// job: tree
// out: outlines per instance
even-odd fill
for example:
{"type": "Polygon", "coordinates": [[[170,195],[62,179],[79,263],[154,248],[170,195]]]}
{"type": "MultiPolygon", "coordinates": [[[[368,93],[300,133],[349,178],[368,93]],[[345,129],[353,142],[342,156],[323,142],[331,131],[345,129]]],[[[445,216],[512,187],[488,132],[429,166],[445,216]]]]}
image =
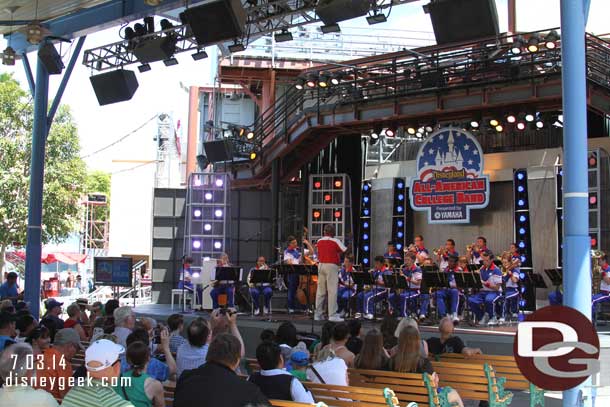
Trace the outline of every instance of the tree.
{"type": "Polygon", "coordinates": [[[106,207],[94,207],[95,214],[94,218],[99,221],[107,221],[109,216],[110,195],[111,187],[111,174],[103,171],[94,170],[89,172],[88,171],[86,183],[86,193],[102,193],[106,195],[107,199],[107,203],[106,207]]]}
{"type": "MultiPolygon", "coordinates": [[[[0,77],[0,270],[4,264],[4,255],[7,247],[15,245],[25,245],[27,228],[30,166],[33,116],[33,107],[31,99],[28,95],[10,75],[3,73],[0,77]]],[[[47,138],[46,149],[43,199],[42,244],[61,241],[77,229],[81,211],[79,201],[85,187],[86,173],[85,165],[80,156],[80,148],[76,126],[67,106],[62,105],[58,110],[47,138]]]]}

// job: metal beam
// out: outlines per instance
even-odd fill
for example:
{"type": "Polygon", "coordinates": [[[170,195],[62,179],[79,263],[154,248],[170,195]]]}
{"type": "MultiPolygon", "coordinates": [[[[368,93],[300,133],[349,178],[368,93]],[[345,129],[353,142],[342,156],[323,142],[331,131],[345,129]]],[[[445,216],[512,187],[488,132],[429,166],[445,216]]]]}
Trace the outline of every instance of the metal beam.
{"type": "Polygon", "coordinates": [[[49,110],[47,120],[47,125],[49,129],[52,124],[55,114],[58,108],[62,98],[64,92],[74,67],[80,54],[86,38],[86,36],[81,36],[78,40],[59,87],[57,91],[56,95],[49,110]]]}
{"type": "Polygon", "coordinates": [[[25,73],[28,83],[32,97],[36,96],[35,95],[35,85],[33,75],[29,61],[29,60],[26,53],[22,53],[22,59],[24,67],[25,73]]]}

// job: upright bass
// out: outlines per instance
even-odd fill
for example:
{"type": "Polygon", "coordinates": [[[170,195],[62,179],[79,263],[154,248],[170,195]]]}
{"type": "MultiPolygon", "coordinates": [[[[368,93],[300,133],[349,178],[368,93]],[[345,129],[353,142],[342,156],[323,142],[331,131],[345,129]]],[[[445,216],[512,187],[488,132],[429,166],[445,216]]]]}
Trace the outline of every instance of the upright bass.
{"type": "MultiPolygon", "coordinates": [[[[318,275],[301,275],[299,278],[299,285],[296,292],[296,297],[300,304],[304,305],[313,304],[315,301],[317,290],[318,275]]],[[[312,248],[309,244],[309,254],[305,256],[305,246],[307,239],[308,229],[304,226],[303,231],[302,257],[301,255],[302,265],[316,265],[317,263],[313,258],[312,248]]]]}

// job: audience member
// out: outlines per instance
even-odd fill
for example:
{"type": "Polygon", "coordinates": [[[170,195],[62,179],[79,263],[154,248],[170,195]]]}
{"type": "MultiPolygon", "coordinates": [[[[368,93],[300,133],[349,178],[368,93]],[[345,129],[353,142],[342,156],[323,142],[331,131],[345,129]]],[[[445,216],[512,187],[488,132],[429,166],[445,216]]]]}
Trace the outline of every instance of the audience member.
{"type": "Polygon", "coordinates": [[[383,337],[378,329],[371,329],[365,335],[362,348],[359,354],[355,356],[354,367],[358,369],[379,370],[387,370],[389,361],[389,354],[383,346],[383,337]]]}
{"type": "Polygon", "coordinates": [[[127,306],[123,306],[115,309],[113,313],[115,329],[112,333],[117,336],[118,340],[118,344],[126,348],[126,341],[127,337],[132,331],[134,327],[135,323],[135,316],[133,313],[132,307],[127,306]]]}
{"type": "Polygon", "coordinates": [[[292,348],[298,344],[297,331],[296,327],[293,323],[289,322],[283,322],[278,328],[275,335],[276,341],[279,345],[282,351],[282,355],[285,359],[289,359],[292,348]]]}
{"type": "Polygon", "coordinates": [[[344,360],[336,355],[330,347],[326,346],[318,353],[317,358],[307,371],[307,375],[308,381],[343,386],[348,386],[348,375],[347,370],[348,368],[344,360]]]}
{"type": "Polygon", "coordinates": [[[332,338],[332,332],[336,322],[328,321],[323,324],[321,332],[320,340],[313,343],[310,349],[311,353],[313,354],[313,358],[316,360],[319,353],[323,348],[329,344],[332,338]]]}
{"type": "Polygon", "coordinates": [[[7,299],[11,301],[16,301],[19,297],[19,286],[17,283],[18,274],[15,272],[9,272],[6,276],[6,281],[0,285],[0,300],[4,300],[7,299]]]}
{"type": "Polygon", "coordinates": [[[272,342],[263,342],[256,348],[256,357],[261,369],[261,371],[250,376],[248,380],[258,386],[267,398],[292,401],[304,403],[314,403],[311,393],[306,390],[299,380],[284,369],[284,362],[279,345],[272,342]]]}
{"type": "Polygon", "coordinates": [[[59,302],[52,298],[46,301],[45,304],[46,311],[41,320],[39,324],[46,326],[49,330],[52,343],[55,337],[56,332],[64,328],[64,322],[59,316],[61,315],[63,303],[59,302]]]}
{"type": "Polygon", "coordinates": [[[64,323],[64,328],[73,328],[79,335],[82,341],[88,340],[88,337],[81,323],[81,311],[80,306],[76,303],[71,303],[67,308],[67,313],[69,317],[64,323]]]}
{"type": "Polygon", "coordinates": [[[260,338],[261,342],[267,342],[267,341],[271,342],[275,342],[275,334],[273,330],[269,329],[263,329],[265,330],[261,331],[260,338]]]}
{"type": "Polygon", "coordinates": [[[73,387],[66,395],[62,403],[62,407],[135,407],[132,403],[122,399],[108,384],[120,377],[119,355],[125,351],[122,346],[105,339],[101,339],[91,343],[85,353],[85,365],[88,375],[91,379],[92,385],[78,386],[73,387]]]}
{"type": "MultiPolygon", "coordinates": [[[[165,363],[156,358],[151,358],[148,364],[146,372],[152,378],[162,382],[171,378],[174,373],[176,373],[176,362],[169,348],[169,336],[167,330],[165,329],[160,332],[160,348],[165,356],[165,363]]],[[[126,341],[127,346],[135,342],[142,342],[149,346],[149,354],[153,355],[150,351],[149,341],[150,339],[148,334],[143,328],[136,328],[128,337],[126,341]]],[[[128,362],[125,353],[121,357],[121,372],[125,372],[131,368],[128,362]]]]}
{"type": "Polygon", "coordinates": [[[427,339],[428,348],[433,355],[438,355],[444,353],[460,353],[469,356],[482,353],[481,349],[477,348],[468,348],[458,336],[453,336],[454,326],[452,319],[445,316],[439,323],[439,327],[440,337],[433,337],[427,339]]]}
{"type": "Polygon", "coordinates": [[[5,350],[0,355],[0,379],[4,384],[0,391],[0,406],[7,406],[51,407],[57,407],[58,404],[51,394],[41,389],[35,389],[30,386],[32,377],[36,375],[32,363],[33,354],[32,347],[26,343],[19,343],[11,346],[5,350]]]}
{"type": "Polygon", "coordinates": [[[108,300],[104,306],[104,318],[102,326],[104,333],[108,334],[112,334],[115,329],[115,324],[114,311],[120,307],[119,301],[115,299],[110,299],[112,300],[108,300]]]}
{"type": "Polygon", "coordinates": [[[381,333],[384,339],[384,348],[389,350],[396,346],[397,342],[397,338],[395,335],[395,331],[398,325],[399,321],[395,318],[387,314],[383,319],[380,328],[381,333]]]}
{"type": "MultiPolygon", "coordinates": [[[[76,300],[76,304],[78,305],[81,312],[80,317],[80,323],[83,325],[90,325],[91,321],[89,316],[87,314],[86,310],[91,310],[91,306],[88,305],[88,300],[85,298],[80,298],[76,300]]],[[[89,335],[89,332],[87,332],[87,335],[89,335]]]]}
{"type": "Polygon", "coordinates": [[[167,322],[170,333],[170,351],[175,354],[180,346],[181,345],[186,342],[186,338],[182,334],[184,327],[184,319],[183,315],[179,314],[173,314],[168,317],[167,322]]]}
{"type": "Polygon", "coordinates": [[[307,368],[309,364],[309,360],[310,356],[309,352],[301,350],[291,352],[290,360],[291,368],[290,373],[295,377],[301,381],[307,381],[307,368]]]}
{"type": "Polygon", "coordinates": [[[16,318],[13,314],[6,312],[0,312],[0,351],[2,351],[7,347],[12,344],[16,343],[15,337],[16,335],[16,318]]]}
{"type": "MultiPolygon", "coordinates": [[[[157,353],[157,342],[155,342],[155,337],[161,331],[162,327],[158,325],[156,319],[149,317],[144,317],[137,319],[134,325],[134,329],[140,328],[147,332],[149,340],[148,343],[152,354],[157,353]]],[[[168,335],[169,338],[169,332],[168,335]]]]}
{"type": "MultiPolygon", "coordinates": [[[[389,362],[389,369],[401,373],[426,373],[431,375],[435,387],[438,387],[438,376],[435,372],[429,360],[421,355],[421,339],[418,330],[411,326],[406,326],[400,333],[398,340],[398,350],[391,358],[389,362]]],[[[448,401],[453,405],[463,406],[463,402],[458,394],[455,390],[451,390],[448,394],[448,401]]]]}
{"type": "Polygon", "coordinates": [[[27,313],[27,314],[20,315],[16,317],[16,330],[18,331],[18,335],[16,339],[17,342],[25,342],[27,338],[31,333],[38,325],[37,322],[31,314],[27,313]]]}
{"type": "Polygon", "coordinates": [[[39,355],[43,353],[50,345],[50,333],[47,327],[40,325],[34,329],[27,338],[26,341],[28,343],[32,346],[33,352],[35,359],[39,355]]]}
{"type": "Polygon", "coordinates": [[[205,363],[211,337],[210,329],[206,321],[200,317],[191,322],[187,329],[187,342],[183,343],[178,349],[177,354],[177,378],[179,379],[183,371],[197,368],[205,363]]]}
{"type": "Polygon", "coordinates": [[[0,301],[0,312],[7,312],[13,314],[15,314],[16,310],[14,305],[13,300],[7,299],[5,299],[0,301]]]}
{"type": "Polygon", "coordinates": [[[348,325],[350,332],[350,336],[346,344],[347,349],[349,349],[354,355],[358,355],[363,345],[363,342],[361,338],[362,334],[362,325],[360,321],[356,319],[349,321],[348,325]]]}
{"type": "Polygon", "coordinates": [[[212,311],[210,320],[211,338],[212,341],[217,335],[224,333],[228,333],[234,336],[240,341],[241,345],[242,359],[245,355],[245,345],[237,325],[237,311],[232,308],[228,309],[218,309],[212,311]]]}
{"type": "Polygon", "coordinates": [[[353,367],[353,364],[355,355],[350,351],[349,351],[345,345],[347,342],[349,334],[349,328],[346,322],[340,322],[335,325],[333,329],[332,335],[332,339],[331,343],[326,346],[330,348],[334,353],[337,356],[343,359],[348,367],[353,367]]]}
{"type": "Polygon", "coordinates": [[[185,371],[178,380],[175,392],[173,407],[192,407],[196,399],[198,407],[242,407],[246,405],[269,405],[268,400],[256,385],[240,378],[235,372],[240,363],[242,352],[242,341],[230,334],[219,334],[211,341],[205,364],[196,369],[185,371]]]}
{"type": "MultiPolygon", "coordinates": [[[[397,340],[400,336],[400,334],[404,328],[409,327],[413,327],[419,331],[419,326],[416,320],[412,318],[408,317],[402,319],[398,324],[395,330],[394,335],[397,340]]],[[[427,358],[428,356],[428,345],[426,341],[422,339],[420,345],[420,350],[422,357],[427,358]]],[[[398,349],[398,346],[396,345],[389,351],[389,355],[393,356],[398,349]]]]}
{"type": "Polygon", "coordinates": [[[151,361],[149,346],[144,342],[140,341],[136,341],[129,344],[127,350],[127,360],[131,366],[131,369],[121,375],[130,379],[131,383],[128,387],[120,384],[113,389],[124,399],[131,402],[136,407],[165,407],[165,402],[164,389],[161,382],[149,376],[146,372],[150,359],[151,361]]]}
{"type": "Polygon", "coordinates": [[[50,392],[56,398],[63,398],[69,389],[69,383],[70,379],[73,375],[73,369],[71,363],[72,359],[79,349],[83,349],[78,333],[73,328],[64,328],[57,331],[53,345],[42,352],[42,368],[37,369],[37,374],[38,380],[37,386],[50,392]],[[45,380],[40,380],[43,376],[45,380]]]}

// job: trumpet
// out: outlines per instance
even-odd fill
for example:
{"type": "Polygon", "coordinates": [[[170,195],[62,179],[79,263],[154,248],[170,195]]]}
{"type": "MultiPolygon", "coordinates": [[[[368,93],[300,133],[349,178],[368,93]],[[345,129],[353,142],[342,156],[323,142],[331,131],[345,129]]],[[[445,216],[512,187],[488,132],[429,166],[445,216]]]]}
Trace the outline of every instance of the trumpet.
{"type": "Polygon", "coordinates": [[[470,252],[477,247],[476,243],[471,243],[466,246],[466,251],[469,252],[470,252]]]}
{"type": "Polygon", "coordinates": [[[404,248],[404,252],[406,253],[414,251],[417,251],[417,249],[414,243],[412,243],[408,245],[410,246],[404,248]]]}
{"type": "Polygon", "coordinates": [[[439,256],[444,255],[446,254],[446,250],[445,247],[440,247],[438,248],[433,250],[433,254],[438,257],[439,256]]]}

